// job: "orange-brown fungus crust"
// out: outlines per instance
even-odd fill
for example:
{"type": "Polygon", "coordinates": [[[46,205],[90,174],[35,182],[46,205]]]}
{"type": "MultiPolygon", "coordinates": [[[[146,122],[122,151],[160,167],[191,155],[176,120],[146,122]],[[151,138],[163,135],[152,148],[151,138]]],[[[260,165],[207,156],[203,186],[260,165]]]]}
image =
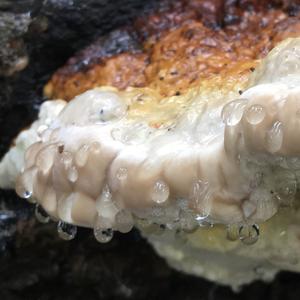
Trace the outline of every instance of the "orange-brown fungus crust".
{"type": "Polygon", "coordinates": [[[217,0],[185,0],[169,2],[165,0],[158,11],[139,18],[132,25],[114,32],[107,36],[101,38],[69,60],[66,65],[57,71],[45,87],[45,95],[51,98],[60,98],[68,100],[87,90],[100,85],[110,85],[124,90],[127,86],[140,87],[153,87],[164,96],[175,95],[184,91],[217,74],[224,78],[252,72],[259,59],[263,57],[277,44],[283,39],[300,35],[300,21],[298,11],[300,4],[296,1],[266,1],[242,0],[238,1],[230,0],[225,1],[217,0]]]}

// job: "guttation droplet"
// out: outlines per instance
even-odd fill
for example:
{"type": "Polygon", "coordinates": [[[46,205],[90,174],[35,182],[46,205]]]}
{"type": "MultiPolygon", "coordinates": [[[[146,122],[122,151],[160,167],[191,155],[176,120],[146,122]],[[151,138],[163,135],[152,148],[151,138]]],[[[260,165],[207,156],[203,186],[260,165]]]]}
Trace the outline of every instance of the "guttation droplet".
{"type": "Polygon", "coordinates": [[[201,180],[197,180],[199,181],[194,182],[191,189],[190,194],[190,198],[195,205],[196,205],[197,211],[197,220],[199,224],[202,224],[204,220],[206,220],[209,216],[211,208],[211,204],[210,197],[211,195],[209,189],[209,183],[201,180]]]}
{"type": "Polygon", "coordinates": [[[256,224],[252,224],[254,225],[244,225],[240,226],[239,231],[239,238],[242,242],[243,244],[247,245],[251,245],[257,242],[259,237],[259,226],[256,224]]]}
{"type": "Polygon", "coordinates": [[[256,104],[257,105],[253,105],[248,108],[245,113],[245,117],[248,122],[253,125],[256,125],[262,122],[266,115],[266,112],[264,107],[260,105],[256,104]]]}
{"type": "Polygon", "coordinates": [[[116,227],[117,230],[123,233],[126,233],[132,230],[133,226],[134,223],[133,218],[130,212],[126,210],[120,210],[116,215],[115,217],[116,227]]]}
{"type": "Polygon", "coordinates": [[[62,221],[59,221],[57,225],[57,229],[58,231],[59,237],[65,240],[70,240],[74,239],[77,233],[77,227],[74,225],[66,223],[62,221]]]}
{"type": "Polygon", "coordinates": [[[101,243],[106,243],[110,241],[113,237],[114,232],[113,231],[111,221],[110,219],[98,215],[95,222],[94,229],[94,235],[97,241],[101,243]]]}
{"type": "Polygon", "coordinates": [[[164,181],[160,180],[158,181],[156,181],[153,187],[153,188],[151,196],[153,201],[159,204],[164,203],[169,197],[169,188],[167,184],[164,181]]]}
{"type": "Polygon", "coordinates": [[[228,103],[223,107],[221,115],[222,118],[224,123],[229,126],[234,126],[238,124],[242,118],[247,101],[246,99],[238,99],[228,103]]]}
{"type": "Polygon", "coordinates": [[[38,221],[42,223],[48,223],[50,219],[49,215],[46,212],[41,206],[37,204],[35,208],[35,215],[38,221]]]}
{"type": "Polygon", "coordinates": [[[113,236],[114,233],[112,228],[103,229],[101,228],[96,228],[95,226],[94,231],[94,235],[97,241],[101,243],[106,243],[112,240],[113,236]]]}
{"type": "Polygon", "coordinates": [[[276,121],[273,125],[271,129],[266,133],[266,139],[267,149],[272,153],[279,151],[282,145],[283,139],[283,133],[282,124],[280,121],[276,121]]]}

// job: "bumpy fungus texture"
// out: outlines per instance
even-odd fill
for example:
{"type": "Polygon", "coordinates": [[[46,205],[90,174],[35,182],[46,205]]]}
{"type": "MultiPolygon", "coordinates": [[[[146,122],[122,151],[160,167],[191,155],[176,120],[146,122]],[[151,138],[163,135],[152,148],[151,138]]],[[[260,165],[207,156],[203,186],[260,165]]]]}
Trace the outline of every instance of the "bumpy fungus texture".
{"type": "Polygon", "coordinates": [[[164,97],[182,93],[193,87],[197,87],[203,81],[218,74],[227,78],[243,70],[250,73],[252,68],[257,64],[257,60],[262,58],[275,46],[281,41],[289,37],[297,37],[300,32],[299,10],[300,4],[296,1],[290,1],[270,0],[266,1],[246,0],[178,0],[176,1],[165,1],[160,10],[136,19],[132,25],[112,33],[105,38],[101,38],[69,60],[66,65],[57,71],[45,88],[45,94],[50,98],[59,98],[70,100],[85,91],[99,86],[108,85],[123,89],[130,87],[151,87],[164,97]]]}

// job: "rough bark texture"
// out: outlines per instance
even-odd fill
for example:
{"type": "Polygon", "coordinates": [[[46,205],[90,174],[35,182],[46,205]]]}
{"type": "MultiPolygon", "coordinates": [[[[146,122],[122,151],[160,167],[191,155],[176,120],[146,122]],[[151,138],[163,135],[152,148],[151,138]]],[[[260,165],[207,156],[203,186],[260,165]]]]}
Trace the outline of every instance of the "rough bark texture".
{"type": "MultiPolygon", "coordinates": [[[[6,300],[15,299],[56,299],[164,299],[223,299],[300,299],[299,274],[282,273],[270,285],[258,282],[246,287],[237,295],[228,288],[219,286],[201,279],[179,273],[169,268],[163,260],[156,255],[144,239],[135,231],[125,235],[117,235],[111,243],[103,245],[96,242],[90,230],[80,229],[77,238],[69,243],[57,237],[55,222],[46,225],[38,224],[33,216],[33,206],[17,198],[13,191],[0,191],[0,299],[6,300]]],[[[148,10],[160,1],[124,0],[110,1],[91,0],[81,1],[61,0],[33,1],[0,1],[0,7],[5,13],[5,19],[14,20],[13,14],[22,14],[22,23],[17,31],[0,28],[2,53],[0,65],[2,78],[0,80],[0,156],[4,153],[12,139],[21,128],[29,124],[35,117],[42,99],[42,88],[55,69],[62,65],[75,51],[90,43],[96,35],[107,32],[129,22],[131,18],[142,11],[148,10]],[[6,72],[12,67],[9,63],[20,56],[28,55],[29,65],[21,72],[13,68],[13,72],[6,72]]]]}

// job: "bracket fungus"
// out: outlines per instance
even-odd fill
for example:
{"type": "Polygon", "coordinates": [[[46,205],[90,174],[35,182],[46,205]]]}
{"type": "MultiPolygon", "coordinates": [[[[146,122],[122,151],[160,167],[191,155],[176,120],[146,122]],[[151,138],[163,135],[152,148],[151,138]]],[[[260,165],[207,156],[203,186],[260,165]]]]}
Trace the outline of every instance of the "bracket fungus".
{"type": "Polygon", "coordinates": [[[280,269],[300,271],[299,256],[299,229],[300,223],[298,198],[300,171],[300,144],[299,140],[300,124],[300,38],[290,38],[279,44],[259,63],[252,75],[220,85],[213,79],[203,80],[199,86],[179,95],[163,97],[150,88],[128,88],[122,91],[112,87],[95,88],[77,96],[68,103],[60,100],[46,102],[42,105],[39,119],[16,139],[16,145],[6,154],[0,165],[1,187],[11,187],[16,178],[16,192],[22,197],[37,205],[36,214],[39,220],[46,222],[50,218],[58,221],[58,231],[63,238],[70,239],[76,235],[76,225],[93,228],[96,239],[102,243],[112,240],[114,231],[129,232],[136,225],[155,248],[172,266],[185,272],[202,276],[236,288],[257,278],[268,280],[280,269]]]}

